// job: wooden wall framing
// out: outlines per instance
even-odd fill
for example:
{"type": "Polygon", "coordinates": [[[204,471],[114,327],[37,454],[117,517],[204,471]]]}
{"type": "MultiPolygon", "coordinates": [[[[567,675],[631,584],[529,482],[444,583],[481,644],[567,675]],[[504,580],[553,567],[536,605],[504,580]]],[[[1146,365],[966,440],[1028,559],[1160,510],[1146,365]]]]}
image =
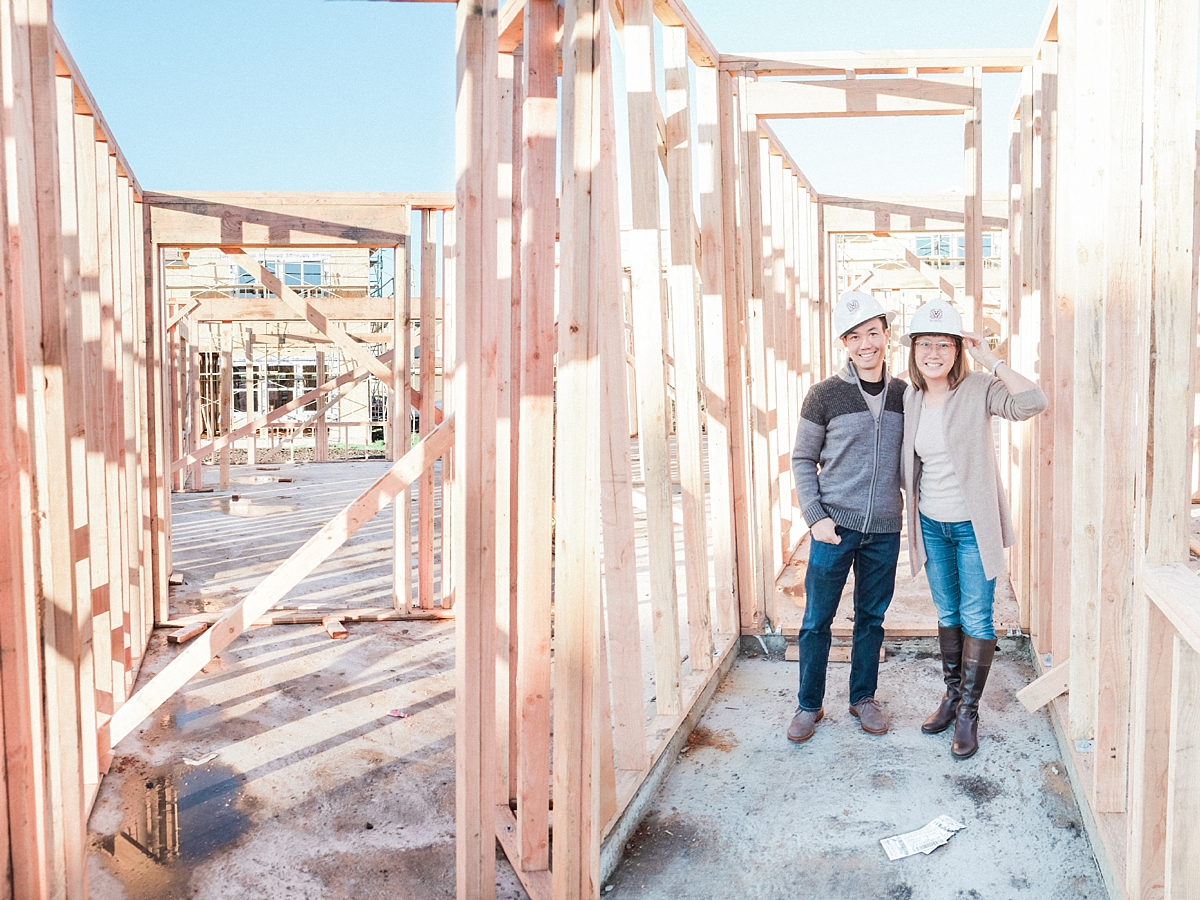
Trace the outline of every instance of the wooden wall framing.
{"type": "Polygon", "coordinates": [[[502,479],[490,398],[506,391],[520,414],[515,458],[504,463],[520,507],[509,513],[516,563],[515,589],[507,571],[459,602],[459,658],[501,659],[495,673],[460,672],[468,716],[508,723],[493,730],[463,722],[459,735],[460,896],[488,896],[493,873],[480,841],[487,818],[532,896],[598,896],[601,845],[663,757],[664,749],[728,668],[743,624],[760,631],[768,626],[775,574],[795,539],[787,457],[798,410],[800,380],[817,378],[815,337],[795,311],[811,307],[811,254],[805,240],[816,203],[774,144],[742,143],[741,159],[774,159],[755,169],[755,208],[775,211],[777,231],[758,235],[755,253],[734,254],[729,185],[739,180],[734,79],[714,68],[703,36],[674,3],[629,2],[619,11],[592,0],[568,3],[563,18],[563,132],[555,129],[557,16],[550,0],[531,0],[499,14],[505,40],[492,33],[487,12],[459,11],[460,82],[459,133],[460,300],[455,325],[474,315],[480,328],[510,302],[520,328],[486,330],[511,348],[476,347],[458,331],[457,403],[473,403],[483,431],[468,444],[460,421],[455,468],[477,474],[458,483],[460,508],[473,510],[480,527],[456,535],[455,556],[485,561],[507,492],[495,489],[502,479]],[[625,263],[631,268],[631,303],[623,302],[615,161],[597,149],[615,143],[610,42],[615,34],[626,49],[631,171],[637,199],[625,263]],[[765,335],[755,363],[744,352],[747,322],[735,286],[750,278],[772,290],[764,305],[784,333],[765,335]],[[555,231],[552,157],[561,140],[564,177],[558,239],[560,295],[557,333],[552,332],[555,231]],[[653,628],[640,635],[635,554],[641,541],[650,553],[653,628]],[[551,686],[555,700],[554,821],[567,830],[550,855],[547,781],[551,686]],[[640,644],[648,639],[655,662],[656,717],[645,722],[640,644]],[[550,674],[549,504],[554,496],[555,667],[550,674]],[[512,145],[512,184],[497,184],[492,148],[512,145]],[[491,622],[516,622],[507,647],[484,645],[491,622]],[[660,258],[659,208],[665,202],[670,223],[669,257],[660,258]],[[557,348],[557,432],[549,432],[554,371],[547,366],[557,348]],[[521,240],[498,241],[511,201],[521,240]],[[737,514],[754,495],[753,477],[763,486],[754,523],[737,514]],[[625,326],[632,325],[636,390],[629,389],[625,326]],[[654,46],[661,29],[666,83],[655,85],[654,46]],[[478,353],[514,360],[511,367],[474,369],[478,353]],[[629,397],[637,397],[637,456],[629,444],[629,397]],[[634,539],[635,506],[645,510],[647,537],[634,539]],[[678,467],[683,500],[671,498],[672,468],[678,467]],[[511,289],[493,298],[489,285],[508,281],[511,289]],[[749,451],[757,433],[765,436],[754,462],[749,451]],[[515,590],[515,619],[501,612],[515,590]],[[739,586],[748,585],[755,600],[748,608],[739,586]],[[690,146],[702,147],[696,171],[690,146]]]}
{"type": "MultiPolygon", "coordinates": [[[[413,441],[410,417],[418,423],[415,435],[424,438],[443,420],[444,324],[437,287],[454,282],[451,266],[453,195],[428,193],[330,194],[249,192],[148,193],[151,250],[147,261],[164,284],[163,251],[218,247],[265,287],[265,297],[215,299],[204,296],[180,303],[161,298],[168,317],[169,378],[181,401],[169,397],[167,405],[177,489],[203,490],[201,462],[239,443],[255,449],[255,440],[265,436],[267,454],[307,428],[313,432],[315,460],[328,461],[331,426],[324,412],[347,390],[370,376],[389,386],[388,423],[384,428],[388,459],[399,460],[413,441]],[[297,320],[313,327],[315,335],[296,339],[329,342],[330,352],[317,351],[318,385],[280,407],[253,416],[249,403],[241,425],[204,430],[195,410],[197,370],[193,363],[203,328],[248,323],[268,327],[297,320]],[[253,258],[263,252],[323,248],[394,249],[393,297],[300,296],[253,258]],[[372,322],[386,329],[368,339],[393,348],[377,356],[360,331],[350,332],[350,323],[372,322]],[[285,417],[316,401],[317,411],[297,425],[286,426],[285,417]],[[409,296],[413,260],[421,266],[416,298],[409,296]],[[289,433],[272,445],[270,438],[282,428],[289,433]],[[325,376],[331,365],[345,370],[325,376]],[[181,402],[190,391],[193,403],[181,402]]],[[[441,501],[451,467],[424,470],[413,492],[405,489],[394,507],[394,609],[398,617],[450,616],[454,595],[447,553],[435,564],[435,522],[446,528],[445,544],[450,542],[447,517],[441,501]],[[416,529],[409,512],[416,505],[416,529]]],[[[251,352],[248,348],[222,362],[222,377],[251,352]]],[[[360,614],[329,608],[323,615],[360,614]]],[[[228,399],[222,395],[221,410],[227,414],[228,399]]],[[[386,615],[383,609],[368,613],[376,618],[386,615]]]]}
{"type": "Polygon", "coordinates": [[[499,659],[494,672],[460,672],[466,715],[459,734],[459,896],[488,896],[494,875],[480,831],[491,810],[496,834],[531,897],[598,897],[602,848],[621,841],[640,793],[651,789],[670,743],[694,717],[731,663],[740,635],[774,628],[774,581],[806,529],[792,499],[790,452],[804,390],[829,372],[816,252],[819,196],[785,148],[745,102],[748,81],[718,68],[706,37],[677,2],[570,0],[559,23],[552,0],[505,4],[493,34],[488,8],[459,9],[460,104],[458,117],[460,261],[456,326],[470,318],[500,345],[458,332],[457,403],[473,403],[483,431],[468,444],[459,421],[455,466],[477,474],[458,483],[460,509],[480,510],[477,528],[456,534],[455,553],[481,562],[477,577],[486,579],[493,547],[515,546],[515,580],[500,566],[494,582],[455,581],[478,586],[458,603],[460,659],[499,659]],[[624,48],[628,146],[633,203],[632,230],[622,237],[616,217],[617,168],[610,148],[616,146],[611,49],[614,38],[624,48]],[[488,410],[506,390],[519,418],[515,459],[492,452],[511,425],[488,410]],[[562,149],[563,183],[555,241],[553,159],[556,142],[562,149]],[[654,668],[653,718],[646,720],[643,643],[654,668]],[[554,509],[554,639],[550,635],[550,509],[554,509]],[[512,477],[518,507],[503,514],[503,479],[512,477]],[[639,633],[638,593],[648,594],[651,626],[639,633]],[[553,332],[553,262],[559,249],[558,324],[553,332]],[[647,552],[651,574],[641,586],[632,562],[647,552]],[[554,781],[548,794],[550,719],[555,725],[554,781]],[[471,363],[480,354],[514,363],[476,370],[471,363]],[[486,326],[502,316],[510,298],[515,328],[486,326]],[[554,83],[560,27],[563,87],[559,98],[554,83]],[[636,398],[636,444],[629,442],[629,398],[636,398]],[[509,219],[520,222],[520,240],[505,241],[509,219]],[[549,854],[549,803],[559,836],[549,854]],[[645,536],[635,536],[636,509],[644,512],[645,536]],[[629,297],[623,298],[621,266],[629,268],[629,297]],[[490,529],[509,522],[509,543],[490,529]],[[656,84],[659,45],[665,82],[656,84]],[[511,161],[492,152],[512,145],[511,161]]]}
{"type": "Polygon", "coordinates": [[[1067,692],[1050,703],[1080,803],[1113,897],[1196,897],[1196,834],[1186,817],[1197,811],[1196,767],[1189,750],[1200,738],[1194,704],[1200,578],[1188,568],[1196,334],[1195,237],[1197,4],[1107,0],[1084,12],[1077,0],[1051,4],[1011,119],[1010,352],[1021,368],[1037,370],[1052,406],[1014,446],[1009,482],[1022,539],[1011,553],[1024,626],[1030,628],[1036,659],[1067,692]]]}
{"type": "Polygon", "coordinates": [[[0,289],[0,477],[7,544],[0,556],[0,642],[6,801],[3,896],[85,898],[86,813],[112,757],[108,723],[131,689],[151,630],[165,603],[168,567],[165,539],[167,480],[163,473],[161,318],[145,281],[143,194],[51,21],[49,3],[0,3],[0,80],[6,101],[0,128],[8,150],[3,179],[4,281],[0,289]]]}
{"type": "MultiPolygon", "coordinates": [[[[965,293],[968,321],[982,326],[981,231],[1009,228],[1009,291],[1000,318],[1000,347],[1019,368],[1039,374],[1053,404],[1035,423],[1005,428],[1002,459],[1022,539],[1010,553],[1022,628],[1030,629],[1041,664],[1064,666],[1054,677],[1070,687],[1053,705],[1067,737],[1097,742],[1072,771],[1086,773],[1085,800],[1101,844],[1114,835],[1131,897],[1165,878],[1172,896],[1185,896],[1193,857],[1183,811],[1195,809],[1196,786],[1187,768],[1194,725],[1194,579],[1160,564],[1181,560],[1192,411],[1181,406],[1180,371],[1190,377],[1196,318],[1191,264],[1195,126],[1191,93],[1195,25],[1160,0],[1107,0],[1101,15],[1081,24],[1072,7],[1052,8],[1033,51],[724,55],[698,55],[689,22],[676,21],[679,5],[629,2],[611,9],[625,53],[635,224],[627,243],[632,280],[639,433],[648,480],[661,468],[663,390],[678,403],[691,394],[690,332],[672,317],[695,301],[682,270],[692,265],[699,287],[703,356],[721,339],[725,385],[697,356],[695,364],[707,415],[722,413],[715,434],[728,439],[729,482],[710,480],[709,493],[728,489],[730,569],[714,577],[731,585],[741,630],[761,633],[773,622],[773,575],[804,527],[790,509],[786,453],[804,388],[829,371],[835,354],[827,331],[833,284],[828,239],[832,233],[963,230],[969,243],[965,293]],[[948,207],[945,198],[846,198],[818,195],[767,126],[764,115],[964,114],[964,196],[948,207]],[[995,71],[1022,73],[1013,117],[1008,198],[984,202],[980,166],[981,75],[995,71]],[[702,170],[699,256],[684,248],[691,215],[676,216],[689,174],[672,162],[685,116],[700,124],[701,169],[713,159],[711,191],[702,170]],[[1148,61],[1113,35],[1133,33],[1143,18],[1156,30],[1148,61]],[[683,102],[682,79],[671,81],[684,52],[696,69],[696,97],[683,102]],[[668,92],[660,97],[651,63],[660,27],[668,92]],[[672,240],[663,243],[655,225],[661,200],[667,200],[672,240]],[[1173,378],[1151,377],[1151,346],[1156,360],[1175,359],[1173,378]],[[1136,87],[1143,77],[1163,86],[1144,110],[1136,87]],[[1133,225],[1151,209],[1157,226],[1139,240],[1133,225]],[[1146,133],[1110,127],[1116,121],[1146,121],[1146,133]],[[820,83],[769,79],[837,75],[820,83]],[[1155,185],[1138,180],[1155,163],[1155,185]],[[659,250],[669,248],[664,285],[659,250]],[[1135,437],[1150,425],[1150,445],[1135,437]],[[1149,659],[1164,643],[1174,651],[1149,659]],[[654,185],[666,175],[664,198],[654,185]]],[[[598,5],[569,2],[563,25],[565,72],[592,92],[605,73],[598,5]],[[580,22],[587,22],[587,79],[579,81],[578,43],[580,22]]],[[[604,738],[586,755],[562,760],[601,786],[579,823],[593,831],[588,845],[572,830],[573,868],[599,846],[610,764],[604,738]]],[[[533,895],[592,896],[595,876],[544,880],[504,833],[526,814],[518,803],[501,809],[501,840],[533,895]]],[[[659,681],[684,642],[672,632],[679,589],[666,569],[652,594],[665,631],[655,637],[659,681]]],[[[594,219],[571,211],[565,187],[561,236],[564,261],[605,240],[594,219]]],[[[593,138],[589,107],[569,96],[561,140],[577,152],[593,138]]],[[[619,713],[582,687],[570,715],[582,715],[589,729],[619,713]]],[[[682,474],[690,419],[675,419],[682,474]]],[[[579,281],[572,295],[580,303],[605,283],[579,281]]],[[[604,667],[563,674],[588,686],[604,667]]],[[[501,17],[511,30],[520,0],[511,0],[501,17]]],[[[592,404],[589,381],[582,379],[573,398],[592,404]]],[[[626,773],[617,766],[618,811],[626,773]]],[[[619,377],[601,364],[601,379],[619,377]]]]}

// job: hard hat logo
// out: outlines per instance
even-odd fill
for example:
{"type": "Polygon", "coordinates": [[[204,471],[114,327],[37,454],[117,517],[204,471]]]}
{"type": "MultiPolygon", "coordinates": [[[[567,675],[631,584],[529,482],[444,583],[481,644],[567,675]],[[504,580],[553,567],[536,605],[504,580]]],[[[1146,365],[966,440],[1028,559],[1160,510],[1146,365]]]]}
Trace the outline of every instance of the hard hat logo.
{"type": "Polygon", "coordinates": [[[849,291],[841,295],[833,311],[833,323],[835,335],[840,338],[863,323],[876,318],[884,318],[889,325],[895,316],[894,312],[886,311],[872,294],[849,291]]]}
{"type": "Polygon", "coordinates": [[[901,337],[901,344],[910,347],[913,334],[942,334],[961,337],[963,333],[963,325],[961,316],[957,310],[947,302],[939,298],[927,303],[914,312],[905,335],[901,337]]]}

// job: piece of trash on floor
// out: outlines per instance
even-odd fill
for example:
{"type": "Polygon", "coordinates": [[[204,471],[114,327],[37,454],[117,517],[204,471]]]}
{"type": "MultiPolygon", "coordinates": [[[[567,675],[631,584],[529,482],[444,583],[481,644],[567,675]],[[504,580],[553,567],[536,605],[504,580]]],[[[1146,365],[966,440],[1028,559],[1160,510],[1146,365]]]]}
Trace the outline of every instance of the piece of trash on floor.
{"type": "Polygon", "coordinates": [[[407,718],[410,714],[399,709],[393,709],[388,711],[387,715],[392,717],[401,718],[407,718]]]}
{"type": "Polygon", "coordinates": [[[187,757],[182,758],[184,763],[190,766],[200,766],[218,757],[218,752],[211,752],[201,757],[194,759],[187,757]]]}
{"type": "Polygon", "coordinates": [[[919,830],[881,839],[880,842],[890,861],[894,861],[919,853],[927,854],[947,843],[954,834],[967,827],[943,814],[919,830]]]}

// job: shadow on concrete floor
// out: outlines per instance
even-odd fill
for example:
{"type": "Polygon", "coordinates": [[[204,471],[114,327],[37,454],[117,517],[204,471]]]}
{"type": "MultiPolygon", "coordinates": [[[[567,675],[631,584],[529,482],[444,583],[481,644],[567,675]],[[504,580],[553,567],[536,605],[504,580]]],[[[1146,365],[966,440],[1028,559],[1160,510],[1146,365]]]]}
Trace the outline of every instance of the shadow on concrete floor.
{"type": "MultiPolygon", "coordinates": [[[[252,638],[231,645],[117,748],[112,768],[103,781],[89,823],[89,888],[93,900],[448,900],[455,897],[454,628],[453,622],[351,623],[347,639],[332,641],[320,625],[253,628],[252,638]]],[[[497,854],[497,900],[519,900],[526,896],[502,853],[497,854]]],[[[157,631],[139,679],[144,682],[177,653],[157,631]]]]}
{"type": "Polygon", "coordinates": [[[1032,675],[1026,639],[1003,639],[981,707],[981,750],[971,760],[958,761],[949,754],[950,733],[927,737],[918,728],[942,695],[936,640],[914,639],[889,645],[877,695],[891,716],[892,730],[882,737],[865,734],[847,711],[848,665],[831,664],[823,719],[811,741],[795,746],[784,734],[796,705],[797,663],[742,656],[717,693],[647,816],[629,843],[604,897],[647,900],[697,900],[801,898],[808,900],[1107,900],[1046,712],[1027,713],[1013,695],[1032,675]],[[879,839],[920,828],[944,813],[967,826],[933,853],[889,862],[879,839]]]}

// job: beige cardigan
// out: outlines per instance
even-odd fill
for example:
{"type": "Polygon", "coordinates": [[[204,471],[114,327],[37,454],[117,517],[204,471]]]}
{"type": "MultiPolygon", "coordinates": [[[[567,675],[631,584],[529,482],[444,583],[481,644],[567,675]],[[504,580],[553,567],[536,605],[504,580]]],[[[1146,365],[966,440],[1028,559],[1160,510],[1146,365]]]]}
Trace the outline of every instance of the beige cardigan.
{"type": "MultiPolygon", "coordinates": [[[[1022,421],[1042,412],[1048,403],[1040,387],[1012,395],[1000,379],[982,372],[973,372],[945,397],[943,417],[946,443],[954,469],[964,493],[978,544],[986,578],[992,579],[1007,571],[1003,548],[1014,545],[1016,537],[996,461],[991,418],[994,414],[1013,421],[1022,421]]],[[[910,386],[905,393],[904,435],[901,466],[906,506],[912,574],[916,575],[925,564],[926,557],[918,515],[921,463],[913,449],[925,393],[910,386]]]]}

